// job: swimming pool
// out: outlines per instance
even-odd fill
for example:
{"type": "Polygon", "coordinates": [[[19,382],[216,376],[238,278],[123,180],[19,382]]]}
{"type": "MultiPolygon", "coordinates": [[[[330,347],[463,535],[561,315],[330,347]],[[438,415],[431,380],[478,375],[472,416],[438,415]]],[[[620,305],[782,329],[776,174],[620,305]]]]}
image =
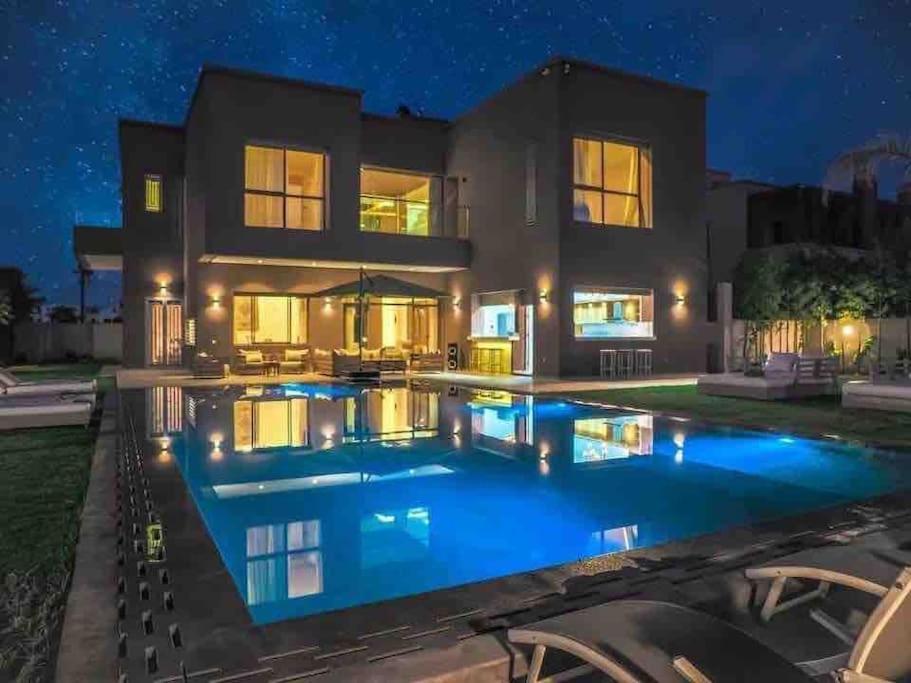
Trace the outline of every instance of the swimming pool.
{"type": "Polygon", "coordinates": [[[907,456],[822,440],[712,427],[646,414],[496,392],[422,386],[360,389],[346,386],[289,384],[279,387],[238,387],[209,392],[162,388],[146,390],[146,438],[170,449],[210,534],[254,622],[262,624],[508,575],[617,551],[646,546],[885,493],[911,485],[911,460],[907,456]]]}

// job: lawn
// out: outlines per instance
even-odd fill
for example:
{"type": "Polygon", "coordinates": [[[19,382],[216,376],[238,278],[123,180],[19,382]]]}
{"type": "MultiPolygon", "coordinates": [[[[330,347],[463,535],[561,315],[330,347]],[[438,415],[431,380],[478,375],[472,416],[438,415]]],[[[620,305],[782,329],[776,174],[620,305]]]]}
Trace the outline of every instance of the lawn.
{"type": "Polygon", "coordinates": [[[652,410],[669,414],[748,427],[771,428],[784,432],[813,436],[824,434],[835,434],[845,438],[900,448],[911,448],[911,415],[907,414],[841,408],[838,397],[826,397],[789,401],[765,401],[700,395],[695,386],[670,386],[581,392],[570,394],[575,398],[652,410]]]}
{"type": "MultiPolygon", "coordinates": [[[[97,428],[56,427],[0,432],[0,595],[0,681],[8,674],[22,681],[43,680],[51,675],[43,667],[48,658],[62,611],[78,533],[80,512],[86,491],[97,428]]],[[[80,363],[70,365],[13,367],[13,372],[23,380],[39,379],[96,377],[100,364],[80,363]]],[[[113,378],[99,378],[99,389],[112,388],[113,378]]]]}

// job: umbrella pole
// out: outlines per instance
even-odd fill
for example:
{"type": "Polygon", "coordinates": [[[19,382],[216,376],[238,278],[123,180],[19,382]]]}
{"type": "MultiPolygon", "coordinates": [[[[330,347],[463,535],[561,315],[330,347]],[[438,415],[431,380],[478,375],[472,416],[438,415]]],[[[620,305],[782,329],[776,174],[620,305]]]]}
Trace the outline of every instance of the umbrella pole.
{"type": "Polygon", "coordinates": [[[359,362],[359,372],[363,372],[363,351],[362,346],[364,334],[364,311],[363,307],[364,291],[364,269],[360,267],[359,272],[358,299],[358,340],[359,362]]]}

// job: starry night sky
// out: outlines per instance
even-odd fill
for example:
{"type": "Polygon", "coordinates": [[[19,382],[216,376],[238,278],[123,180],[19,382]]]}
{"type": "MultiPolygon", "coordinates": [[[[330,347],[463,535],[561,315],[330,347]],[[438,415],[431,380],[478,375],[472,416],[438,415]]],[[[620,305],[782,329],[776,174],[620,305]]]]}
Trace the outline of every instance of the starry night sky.
{"type": "MultiPolygon", "coordinates": [[[[458,2],[245,0],[206,2],[195,0],[88,1],[0,0],[0,89],[0,134],[4,143],[0,171],[0,263],[20,264],[51,303],[78,301],[71,240],[73,222],[120,225],[117,117],[182,122],[201,63],[223,64],[363,88],[367,110],[390,113],[402,102],[426,115],[454,116],[552,55],[560,53],[709,90],[708,157],[711,167],[775,183],[821,183],[826,162],[838,151],[887,130],[911,134],[911,0],[751,0],[696,2],[681,0],[458,2]]],[[[118,278],[108,273],[93,281],[90,302],[108,308],[117,298],[118,278]]]]}

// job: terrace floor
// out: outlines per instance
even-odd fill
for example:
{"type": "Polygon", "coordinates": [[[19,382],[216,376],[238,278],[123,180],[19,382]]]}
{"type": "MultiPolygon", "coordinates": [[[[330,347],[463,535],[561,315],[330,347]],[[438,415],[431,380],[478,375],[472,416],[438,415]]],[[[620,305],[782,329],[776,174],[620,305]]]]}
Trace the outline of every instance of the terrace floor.
{"type": "MultiPolygon", "coordinates": [[[[504,638],[508,627],[619,598],[665,599],[702,609],[738,624],[793,659],[816,658],[844,647],[812,624],[803,608],[775,619],[774,629],[757,624],[749,605],[750,587],[742,577],[743,566],[833,542],[870,546],[908,544],[911,534],[911,493],[907,492],[681,541],[392,601],[263,626],[253,625],[176,469],[149,452],[110,449],[105,457],[120,460],[121,502],[129,499],[129,467],[133,467],[137,509],[152,500],[168,531],[167,582],[153,564],[140,569],[129,535],[123,564],[118,565],[113,546],[93,558],[100,567],[111,615],[120,599],[126,618],[104,630],[111,642],[98,643],[97,673],[123,670],[131,681],[180,681],[184,666],[190,679],[212,683],[314,680],[420,680],[438,676],[445,680],[511,680],[524,674],[527,653],[513,648],[504,638]],[[116,658],[116,632],[126,633],[125,657],[116,658]],[[139,617],[150,609],[155,622],[150,634],[139,617]],[[146,647],[155,647],[155,671],[147,670],[146,647]],[[110,576],[125,575],[124,592],[117,593],[110,576]],[[177,625],[182,647],[173,648],[169,628],[177,625]],[[164,593],[171,593],[172,609],[161,609],[164,593]],[[144,581],[152,591],[145,599],[139,588],[144,581]]],[[[456,372],[421,376],[458,385],[533,393],[571,394],[583,400],[658,410],[675,415],[813,434],[835,432],[849,438],[911,446],[911,429],[904,416],[843,410],[835,402],[801,401],[781,405],[698,395],[690,377],[658,377],[634,383],[479,376],[456,372]]],[[[164,371],[122,370],[118,374],[119,388],[180,384],[186,387],[263,383],[267,378],[252,376],[202,381],[164,371]]],[[[836,613],[856,608],[851,597],[834,590],[825,605],[836,613]]],[[[327,381],[318,375],[268,377],[269,382],[327,381]]],[[[124,530],[130,527],[130,512],[124,507],[124,530]]],[[[97,610],[97,600],[88,604],[90,619],[97,610]]],[[[59,680],[70,680],[65,669],[58,671],[59,680]]],[[[85,649],[74,659],[90,660],[85,649]]]]}

